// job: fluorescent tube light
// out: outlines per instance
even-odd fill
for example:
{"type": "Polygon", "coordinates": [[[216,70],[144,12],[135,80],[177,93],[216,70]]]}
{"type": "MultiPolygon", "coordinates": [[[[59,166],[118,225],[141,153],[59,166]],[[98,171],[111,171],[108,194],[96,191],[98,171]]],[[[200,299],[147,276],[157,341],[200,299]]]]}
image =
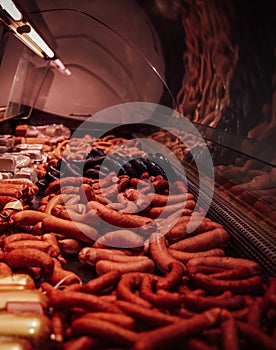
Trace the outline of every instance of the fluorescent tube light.
{"type": "Polygon", "coordinates": [[[3,9],[16,21],[18,21],[22,19],[22,15],[20,11],[17,8],[14,3],[10,0],[0,0],[0,4],[3,9]]]}
{"type": "Polygon", "coordinates": [[[67,68],[65,66],[62,61],[58,58],[54,60],[51,60],[51,65],[56,68],[62,73],[68,76],[71,75],[71,71],[67,68]]]}
{"type": "Polygon", "coordinates": [[[34,43],[38,45],[41,49],[49,58],[53,58],[55,55],[53,51],[50,48],[40,36],[31,26],[31,29],[29,33],[23,34],[25,36],[29,37],[34,43]]]}

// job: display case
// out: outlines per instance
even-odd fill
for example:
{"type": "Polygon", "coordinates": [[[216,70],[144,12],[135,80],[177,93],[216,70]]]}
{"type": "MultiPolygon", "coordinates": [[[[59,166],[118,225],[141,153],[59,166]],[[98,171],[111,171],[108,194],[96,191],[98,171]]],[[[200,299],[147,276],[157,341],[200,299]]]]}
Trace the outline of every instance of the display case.
{"type": "Polygon", "coordinates": [[[276,109],[274,1],[226,1],[131,0],[85,1],[0,0],[0,122],[0,297],[2,304],[0,324],[0,346],[16,342],[24,349],[145,349],[248,349],[257,348],[274,349],[276,310],[275,276],[276,272],[275,218],[276,210],[275,133],[276,109]]]}

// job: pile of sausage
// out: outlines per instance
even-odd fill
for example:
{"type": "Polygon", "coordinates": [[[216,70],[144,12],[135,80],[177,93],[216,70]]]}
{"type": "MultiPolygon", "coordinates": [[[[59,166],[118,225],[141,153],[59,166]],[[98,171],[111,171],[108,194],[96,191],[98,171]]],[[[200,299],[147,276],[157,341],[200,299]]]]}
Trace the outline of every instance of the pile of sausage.
{"type": "Polygon", "coordinates": [[[102,183],[95,179],[70,177],[54,181],[48,187],[40,203],[39,210],[24,210],[14,213],[10,218],[10,232],[1,236],[0,271],[28,272],[37,282],[40,288],[48,297],[50,307],[49,312],[55,338],[54,347],[68,350],[124,348],[138,350],[165,349],[169,347],[205,350],[224,349],[250,349],[254,348],[275,349],[276,327],[276,278],[263,279],[260,265],[250,260],[225,256],[230,242],[230,237],[220,224],[203,217],[200,208],[197,212],[195,199],[180,181],[170,184],[161,176],[152,176],[145,174],[138,179],[124,175],[120,176],[111,173],[102,183]],[[67,268],[67,262],[74,257],[79,260],[79,271],[90,269],[91,277],[82,284],[81,276],[67,268]]]}

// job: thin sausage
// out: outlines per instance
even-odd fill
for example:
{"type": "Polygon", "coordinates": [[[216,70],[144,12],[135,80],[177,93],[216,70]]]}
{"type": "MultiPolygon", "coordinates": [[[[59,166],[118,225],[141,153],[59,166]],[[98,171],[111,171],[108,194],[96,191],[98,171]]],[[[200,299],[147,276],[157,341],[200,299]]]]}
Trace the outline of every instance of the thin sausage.
{"type": "Polygon", "coordinates": [[[96,278],[91,280],[84,286],[84,290],[89,292],[90,293],[97,294],[101,293],[106,290],[105,289],[115,285],[119,279],[121,275],[120,271],[115,270],[108,272],[96,278]]]}
{"type": "Polygon", "coordinates": [[[173,262],[169,264],[169,271],[165,277],[164,278],[160,277],[158,278],[156,286],[156,290],[161,289],[169,290],[173,289],[181,284],[183,275],[185,270],[184,269],[183,265],[184,264],[173,262]]]}
{"type": "Polygon", "coordinates": [[[91,335],[105,341],[108,340],[113,346],[118,347],[118,346],[123,347],[132,348],[133,343],[136,341],[139,336],[138,333],[131,331],[107,321],[100,320],[93,318],[87,317],[85,315],[77,319],[72,322],[72,336],[91,335]]]}
{"type": "Polygon", "coordinates": [[[182,296],[183,305],[189,310],[198,312],[207,310],[214,307],[224,308],[230,310],[236,310],[241,308],[245,306],[245,301],[243,297],[239,295],[238,295],[228,298],[223,299],[218,297],[214,297],[212,296],[206,297],[194,295],[194,293],[190,293],[182,296]]]}
{"type": "Polygon", "coordinates": [[[49,305],[59,310],[71,308],[75,308],[75,307],[90,311],[101,311],[115,313],[121,313],[120,309],[111,303],[104,301],[98,296],[90,294],[74,291],[69,291],[63,290],[65,291],[52,290],[49,295],[49,305]]]}
{"type": "Polygon", "coordinates": [[[259,264],[251,260],[247,259],[238,258],[230,257],[198,257],[200,258],[191,259],[187,264],[187,266],[190,272],[193,273],[192,268],[195,267],[199,265],[205,265],[210,266],[227,269],[233,269],[242,267],[246,267],[250,272],[253,275],[259,274],[261,272],[261,268],[259,264]]]}
{"type": "Polygon", "coordinates": [[[256,347],[256,345],[258,349],[269,350],[276,350],[276,345],[274,341],[267,335],[262,331],[255,328],[255,327],[245,323],[241,321],[237,321],[236,320],[239,333],[240,334],[245,338],[250,345],[256,347]]]}
{"type": "Polygon", "coordinates": [[[121,278],[116,288],[118,299],[126,300],[134,304],[140,305],[149,308],[151,307],[151,304],[147,301],[135,294],[135,290],[139,289],[141,283],[143,278],[146,275],[143,273],[125,273],[121,278]]]}
{"type": "Polygon", "coordinates": [[[140,305],[127,301],[123,300],[117,300],[116,305],[126,314],[131,316],[140,323],[142,327],[151,328],[167,325],[173,323],[178,322],[182,319],[180,317],[168,314],[162,313],[159,309],[144,307],[140,305]]]}
{"type": "Polygon", "coordinates": [[[236,322],[232,315],[226,310],[222,310],[221,315],[221,327],[222,335],[223,349],[226,350],[239,350],[240,348],[238,333],[236,322]]]}
{"type": "Polygon", "coordinates": [[[179,342],[184,340],[188,337],[192,337],[201,333],[205,330],[213,326],[217,321],[219,317],[220,313],[220,309],[212,309],[199,315],[197,315],[187,320],[180,321],[167,326],[161,327],[155,330],[140,333],[139,337],[132,348],[134,350],[156,350],[162,348],[174,348],[179,342]]]}
{"type": "Polygon", "coordinates": [[[220,293],[228,290],[233,292],[242,294],[247,293],[253,293],[261,291],[263,282],[261,276],[256,276],[244,279],[238,280],[221,280],[215,279],[200,273],[194,274],[194,280],[196,285],[214,293],[220,293]]]}

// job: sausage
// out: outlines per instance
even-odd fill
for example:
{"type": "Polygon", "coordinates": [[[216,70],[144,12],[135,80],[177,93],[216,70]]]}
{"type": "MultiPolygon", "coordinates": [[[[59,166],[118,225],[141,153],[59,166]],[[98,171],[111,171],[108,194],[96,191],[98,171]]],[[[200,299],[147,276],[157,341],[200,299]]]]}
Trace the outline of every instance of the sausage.
{"type": "Polygon", "coordinates": [[[129,248],[142,247],[144,244],[144,238],[139,235],[131,230],[124,229],[122,230],[116,230],[108,232],[98,238],[96,243],[101,245],[102,246],[112,247],[123,248],[129,248]]]}
{"type": "Polygon", "coordinates": [[[276,294],[276,277],[271,277],[267,280],[269,281],[269,286],[264,296],[264,306],[266,310],[268,307],[269,299],[271,295],[276,294]]]}
{"type": "Polygon", "coordinates": [[[182,302],[181,295],[178,293],[171,293],[164,290],[159,290],[156,294],[152,291],[155,289],[156,281],[156,280],[155,276],[151,275],[145,275],[142,280],[140,288],[140,293],[142,297],[156,307],[159,307],[163,309],[174,309],[179,308],[182,302]],[[162,295],[160,292],[162,291],[162,295]]]}
{"type": "Polygon", "coordinates": [[[146,332],[141,332],[132,349],[135,350],[156,350],[162,348],[173,348],[182,341],[189,337],[189,338],[199,334],[203,331],[213,326],[217,321],[221,312],[220,309],[212,309],[199,315],[196,315],[188,320],[186,319],[173,324],[161,327],[155,330],[150,331],[146,332]]]}
{"type": "Polygon", "coordinates": [[[4,249],[8,252],[17,249],[21,249],[23,250],[27,248],[34,248],[42,251],[47,253],[47,254],[51,255],[52,249],[51,243],[40,240],[39,241],[35,240],[19,240],[17,241],[11,242],[5,245],[4,249]]]}
{"type": "Polygon", "coordinates": [[[44,212],[45,213],[51,215],[52,211],[52,210],[56,205],[61,204],[62,204],[64,200],[63,201],[64,195],[60,194],[58,194],[51,198],[46,205],[44,212]]]}
{"type": "Polygon", "coordinates": [[[65,331],[66,313],[62,311],[58,310],[53,310],[51,314],[51,325],[53,330],[54,336],[54,340],[58,343],[59,343],[63,342],[64,338],[65,331]]]}
{"type": "Polygon", "coordinates": [[[87,336],[81,336],[81,337],[70,339],[70,340],[65,342],[64,345],[64,350],[74,350],[93,349],[97,349],[103,346],[103,342],[100,341],[100,340],[87,336]]]}
{"type": "Polygon", "coordinates": [[[164,195],[155,193],[153,196],[151,203],[152,206],[155,207],[164,207],[168,205],[177,204],[182,204],[184,207],[184,203],[189,200],[193,200],[194,198],[193,194],[188,193],[171,195],[164,195]]]}
{"type": "Polygon", "coordinates": [[[123,312],[132,317],[139,322],[142,327],[151,328],[167,325],[173,323],[178,322],[182,319],[180,317],[168,314],[162,313],[159,309],[144,307],[140,304],[138,304],[123,300],[116,300],[116,304],[123,312]]]}
{"type": "Polygon", "coordinates": [[[59,310],[71,308],[71,309],[76,307],[81,308],[88,311],[101,311],[115,313],[121,313],[120,309],[112,303],[107,302],[103,300],[98,296],[90,294],[80,292],[76,291],[65,290],[61,291],[55,289],[50,292],[49,297],[49,305],[59,310]]]}
{"type": "Polygon", "coordinates": [[[134,228],[148,225],[152,223],[152,219],[133,214],[124,213],[118,212],[116,210],[109,208],[102,204],[95,201],[90,201],[87,205],[87,210],[94,209],[98,211],[99,215],[103,220],[112,225],[122,228],[134,228]]]}
{"type": "Polygon", "coordinates": [[[2,262],[0,262],[0,275],[11,275],[13,273],[11,269],[6,263],[2,262]]]}
{"type": "Polygon", "coordinates": [[[72,254],[78,254],[82,247],[82,245],[78,240],[71,238],[67,238],[58,241],[58,245],[61,250],[63,253],[71,255],[72,254]]]}
{"type": "Polygon", "coordinates": [[[261,277],[259,276],[250,277],[245,279],[237,280],[221,280],[215,279],[200,273],[193,275],[196,286],[204,288],[209,291],[215,293],[219,293],[223,292],[227,290],[237,293],[241,294],[248,293],[253,293],[261,291],[263,282],[261,277]]]}
{"type": "Polygon", "coordinates": [[[233,269],[242,267],[246,267],[250,272],[252,276],[260,273],[261,272],[261,268],[259,264],[253,261],[248,259],[229,257],[214,257],[210,256],[212,257],[204,257],[192,259],[187,263],[187,267],[188,267],[190,273],[193,273],[193,267],[195,267],[202,264],[202,265],[206,265],[220,268],[229,269],[233,269]]]}
{"type": "Polygon", "coordinates": [[[53,233],[47,233],[42,236],[42,240],[49,243],[51,246],[50,250],[48,252],[51,256],[56,257],[59,255],[60,255],[60,247],[59,249],[57,238],[55,234],[53,233]]]}
{"type": "Polygon", "coordinates": [[[237,326],[236,327],[236,322],[231,313],[226,310],[222,310],[221,315],[221,323],[220,328],[221,326],[222,335],[223,349],[226,350],[239,350],[240,348],[237,326]]]}
{"type": "Polygon", "coordinates": [[[174,243],[180,241],[180,240],[191,236],[195,236],[196,234],[206,232],[220,227],[221,228],[222,226],[206,218],[203,219],[201,216],[195,216],[193,215],[184,222],[177,222],[170,230],[166,235],[166,238],[171,242],[169,243],[174,243]]]}
{"type": "Polygon", "coordinates": [[[79,223],[75,223],[75,222],[58,218],[51,215],[46,217],[42,221],[42,229],[46,232],[52,232],[57,233],[64,234],[69,237],[78,239],[82,241],[90,243],[97,239],[97,231],[92,227],[85,224],[79,223]]]}
{"type": "Polygon", "coordinates": [[[16,226],[31,226],[36,224],[44,219],[44,218],[49,217],[49,215],[42,212],[37,211],[33,210],[24,210],[14,214],[11,218],[12,223],[16,226]]]}
{"type": "Polygon", "coordinates": [[[88,212],[84,214],[80,214],[66,206],[65,208],[60,211],[59,215],[55,215],[63,219],[74,221],[75,221],[93,226],[97,226],[100,221],[100,219],[95,210],[91,210],[88,212]]]}
{"type": "Polygon", "coordinates": [[[54,268],[53,273],[49,276],[45,277],[45,280],[53,285],[57,284],[62,283],[62,285],[70,285],[76,283],[80,284],[80,279],[74,272],[63,269],[60,263],[55,259],[53,259],[54,263],[54,268]]]}
{"type": "Polygon", "coordinates": [[[71,185],[79,187],[80,186],[85,183],[88,184],[92,185],[93,183],[92,179],[87,178],[83,177],[65,177],[65,178],[54,180],[56,181],[51,182],[45,191],[45,194],[46,196],[52,193],[57,193],[57,191],[59,191],[61,187],[71,185]]]}
{"type": "Polygon", "coordinates": [[[6,253],[5,258],[6,263],[10,266],[14,268],[21,268],[22,266],[27,267],[42,267],[45,275],[51,275],[54,269],[54,262],[52,258],[46,253],[38,249],[34,248],[27,248],[23,249],[15,249],[11,251],[6,253]]]}
{"type": "Polygon", "coordinates": [[[101,293],[111,286],[114,286],[120,278],[121,274],[120,272],[116,270],[112,270],[112,271],[106,273],[101,275],[101,276],[91,280],[84,285],[84,290],[88,292],[93,294],[97,294],[101,293]]]}
{"type": "Polygon", "coordinates": [[[156,286],[156,290],[161,289],[169,290],[173,289],[181,284],[183,275],[184,273],[184,269],[183,264],[174,262],[173,262],[168,265],[169,271],[165,277],[163,279],[162,277],[158,278],[156,286]]]}
{"type": "Polygon", "coordinates": [[[187,344],[188,348],[188,350],[215,350],[217,349],[209,345],[203,341],[199,339],[190,339],[192,340],[188,340],[187,344]]]}
{"type": "Polygon", "coordinates": [[[239,279],[246,278],[252,276],[252,274],[250,270],[246,267],[242,267],[238,268],[236,268],[229,270],[224,271],[222,272],[218,272],[213,274],[212,273],[210,277],[218,279],[239,279]]]}
{"type": "Polygon", "coordinates": [[[128,256],[124,254],[116,254],[118,253],[113,251],[115,250],[110,251],[102,249],[90,248],[85,248],[81,249],[83,250],[80,252],[81,259],[79,259],[82,263],[86,263],[91,265],[95,265],[98,261],[103,260],[108,260],[110,261],[123,263],[127,264],[133,262],[138,262],[143,261],[148,258],[144,256],[128,256]]]}
{"type": "Polygon", "coordinates": [[[198,234],[197,236],[188,238],[180,241],[171,245],[170,248],[173,249],[180,250],[188,252],[199,252],[209,250],[216,248],[222,248],[228,246],[230,242],[230,236],[225,230],[220,228],[216,228],[216,229],[203,233],[198,234]]]}
{"type": "Polygon", "coordinates": [[[139,336],[138,333],[128,330],[120,326],[114,324],[110,322],[88,317],[85,315],[77,319],[72,322],[72,335],[76,337],[82,335],[91,335],[105,341],[108,340],[113,346],[118,347],[118,346],[123,347],[132,348],[133,343],[136,341],[139,336]]]}
{"type": "MultiPolygon", "coordinates": [[[[152,233],[150,237],[149,249],[150,253],[151,256],[155,263],[157,267],[161,272],[165,273],[169,271],[169,265],[172,263],[178,263],[179,261],[173,257],[172,256],[168,251],[167,247],[166,246],[166,242],[165,237],[158,233],[152,233]]],[[[184,266],[183,264],[183,269],[186,270],[184,266]]]]}
{"type": "Polygon", "coordinates": [[[247,323],[261,330],[262,322],[262,317],[264,313],[264,298],[260,297],[256,297],[256,298],[249,307],[247,315],[247,323]]]}
{"type": "Polygon", "coordinates": [[[176,193],[183,194],[187,193],[188,190],[186,184],[181,181],[178,180],[173,183],[173,189],[174,189],[176,193]]]}
{"type": "Polygon", "coordinates": [[[267,335],[262,331],[257,329],[253,326],[237,320],[236,322],[237,324],[239,334],[243,336],[251,346],[259,349],[268,350],[276,350],[276,345],[274,341],[267,335]]]}
{"type": "Polygon", "coordinates": [[[149,272],[149,273],[153,272],[155,267],[154,262],[150,259],[146,257],[138,262],[137,261],[131,262],[127,264],[123,262],[122,263],[118,262],[113,262],[106,260],[102,260],[96,263],[96,271],[98,275],[101,275],[108,272],[113,270],[117,270],[122,274],[128,272],[149,272]]]}
{"type": "Polygon", "coordinates": [[[139,289],[142,280],[145,275],[144,273],[140,273],[136,272],[137,273],[127,273],[122,276],[117,286],[117,295],[118,299],[126,300],[134,304],[140,305],[149,308],[151,308],[151,304],[137,295],[135,293],[135,289],[139,289]]]}
{"type": "Polygon", "coordinates": [[[222,298],[210,296],[206,297],[194,295],[194,293],[190,293],[182,296],[183,305],[184,305],[186,309],[193,311],[200,312],[216,307],[223,308],[230,310],[236,310],[241,308],[245,306],[245,300],[242,296],[238,295],[231,297],[222,299],[222,298]]]}
{"type": "Polygon", "coordinates": [[[152,207],[149,211],[149,216],[152,218],[156,218],[160,217],[164,218],[179,210],[182,210],[182,215],[186,215],[193,212],[191,211],[196,207],[196,202],[193,200],[187,200],[186,202],[173,204],[171,205],[156,207],[152,207]]]}
{"type": "Polygon", "coordinates": [[[14,233],[10,235],[3,238],[3,242],[4,246],[10,243],[21,240],[30,240],[39,241],[41,238],[28,233],[14,233]]]}
{"type": "Polygon", "coordinates": [[[87,318],[91,318],[92,321],[93,319],[107,321],[109,322],[127,329],[131,329],[134,328],[135,320],[131,317],[126,315],[110,313],[106,312],[89,312],[85,314],[86,319],[87,318]]]}
{"type": "Polygon", "coordinates": [[[196,253],[180,251],[172,249],[168,249],[168,252],[176,259],[185,264],[186,263],[191,259],[197,258],[198,257],[217,256],[225,256],[225,252],[221,249],[220,248],[217,248],[213,249],[201,252],[194,252],[196,253]]]}

